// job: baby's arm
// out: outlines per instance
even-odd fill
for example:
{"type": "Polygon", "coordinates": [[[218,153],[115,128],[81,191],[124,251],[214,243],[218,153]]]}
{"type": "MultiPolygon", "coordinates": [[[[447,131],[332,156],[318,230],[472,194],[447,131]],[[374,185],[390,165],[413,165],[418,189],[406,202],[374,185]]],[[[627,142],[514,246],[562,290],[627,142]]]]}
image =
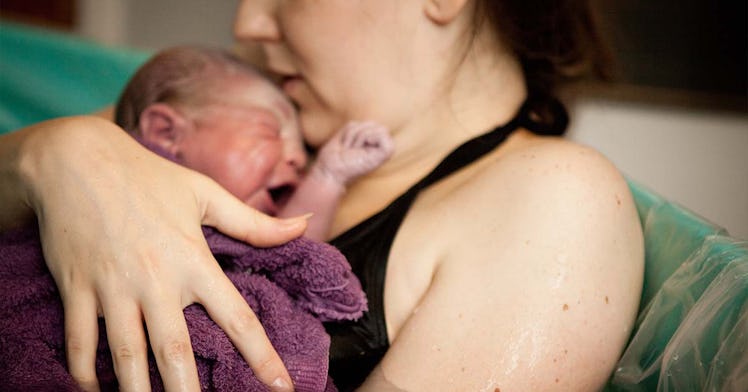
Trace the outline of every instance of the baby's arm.
{"type": "Polygon", "coordinates": [[[346,185],[355,179],[377,168],[390,157],[393,151],[393,144],[386,127],[372,122],[350,122],[338,131],[320,150],[314,163],[284,208],[278,215],[284,217],[311,212],[315,213],[310,220],[305,235],[310,238],[323,241],[327,236],[340,200],[346,189],[346,185]]]}

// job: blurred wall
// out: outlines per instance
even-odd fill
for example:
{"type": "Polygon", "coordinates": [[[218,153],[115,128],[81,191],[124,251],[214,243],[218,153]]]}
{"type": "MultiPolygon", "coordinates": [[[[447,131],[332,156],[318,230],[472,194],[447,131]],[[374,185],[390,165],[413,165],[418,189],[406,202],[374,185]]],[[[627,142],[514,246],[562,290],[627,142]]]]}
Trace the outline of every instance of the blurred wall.
{"type": "MultiPolygon", "coordinates": [[[[706,218],[725,227],[735,236],[748,240],[748,114],[748,110],[727,112],[674,106],[634,103],[629,100],[581,99],[572,109],[573,122],[569,138],[596,148],[606,155],[629,177],[706,218]]],[[[231,30],[233,15],[239,0],[80,0],[79,32],[104,43],[154,49],[181,43],[202,43],[228,46],[232,43],[231,30]]]]}
{"type": "Polygon", "coordinates": [[[628,177],[705,218],[726,228],[732,235],[748,240],[748,114],[742,113],[636,103],[601,99],[591,100],[580,99],[572,110],[572,124],[569,135],[571,139],[596,148],[614,162],[628,177]]]}
{"type": "Polygon", "coordinates": [[[178,44],[230,45],[232,41],[231,33],[234,14],[240,0],[79,0],[78,33],[109,45],[122,45],[148,49],[157,49],[178,44]]]}

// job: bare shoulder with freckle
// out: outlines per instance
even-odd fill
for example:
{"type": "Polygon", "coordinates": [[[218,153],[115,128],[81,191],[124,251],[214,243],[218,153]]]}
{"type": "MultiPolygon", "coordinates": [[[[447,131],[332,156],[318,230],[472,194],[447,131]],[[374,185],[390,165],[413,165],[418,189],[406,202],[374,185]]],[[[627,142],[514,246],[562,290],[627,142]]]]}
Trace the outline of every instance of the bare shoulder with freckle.
{"type": "MultiPolygon", "coordinates": [[[[500,390],[599,390],[609,376],[634,325],[643,277],[643,243],[638,216],[625,180],[612,163],[593,149],[555,138],[534,138],[488,157],[431,193],[418,201],[420,205],[403,227],[400,244],[409,243],[411,254],[430,255],[435,265],[415,311],[402,324],[391,350],[413,346],[429,354],[418,358],[432,369],[439,366],[440,372],[423,372],[423,384],[436,387],[460,379],[464,384],[462,390],[477,390],[500,375],[500,390]],[[455,344],[442,336],[470,336],[455,344]],[[467,368],[472,379],[463,379],[467,368]],[[517,361],[517,353],[523,353],[523,360],[517,361]],[[589,370],[578,374],[580,368],[589,370]]],[[[400,374],[397,370],[415,360],[403,354],[402,359],[394,357],[383,364],[393,380],[415,380],[414,372],[400,374]]]]}
{"type": "Polygon", "coordinates": [[[500,220],[505,227],[527,228],[558,225],[561,215],[568,218],[598,214],[610,216],[609,225],[626,225],[629,231],[636,231],[638,227],[635,206],[625,179],[615,166],[604,156],[592,148],[562,139],[541,137],[530,139],[512,148],[476,170],[442,200],[445,206],[459,210],[461,214],[453,215],[456,221],[451,226],[456,234],[453,238],[458,239],[460,233],[473,239],[491,235],[488,229],[500,220]]]}
{"type": "Polygon", "coordinates": [[[553,187],[560,187],[569,192],[584,191],[607,193],[612,190],[627,190],[625,180],[616,167],[604,156],[590,147],[558,138],[543,138],[532,139],[500,156],[476,172],[464,185],[463,194],[456,194],[455,197],[468,197],[472,195],[490,194],[492,191],[500,193],[514,192],[518,196],[535,196],[534,192],[541,192],[540,197],[552,198],[553,194],[542,193],[553,187]]]}

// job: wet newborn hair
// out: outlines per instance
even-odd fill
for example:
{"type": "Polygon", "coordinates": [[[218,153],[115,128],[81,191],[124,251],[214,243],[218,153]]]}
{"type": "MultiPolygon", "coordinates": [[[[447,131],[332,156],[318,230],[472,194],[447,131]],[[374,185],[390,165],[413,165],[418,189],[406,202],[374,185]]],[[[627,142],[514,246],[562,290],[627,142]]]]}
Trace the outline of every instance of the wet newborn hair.
{"type": "Polygon", "coordinates": [[[141,112],[154,103],[165,103],[180,108],[197,108],[217,101],[221,91],[225,91],[228,83],[238,77],[251,78],[262,78],[261,74],[250,65],[224,50],[192,46],[181,46],[164,50],[158,53],[138,69],[125,88],[118,101],[115,110],[115,122],[133,136],[142,136],[139,127],[139,120],[141,112]]]}

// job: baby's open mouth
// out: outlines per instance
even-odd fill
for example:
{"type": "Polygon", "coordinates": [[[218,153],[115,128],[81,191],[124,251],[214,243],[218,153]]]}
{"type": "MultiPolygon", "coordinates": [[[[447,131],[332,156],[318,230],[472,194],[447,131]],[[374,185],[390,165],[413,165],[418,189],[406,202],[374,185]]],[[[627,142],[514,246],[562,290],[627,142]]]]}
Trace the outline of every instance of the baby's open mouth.
{"type": "Polygon", "coordinates": [[[286,204],[290,198],[296,187],[292,185],[283,185],[268,190],[269,193],[275,205],[279,208],[283,208],[286,204]]]}

